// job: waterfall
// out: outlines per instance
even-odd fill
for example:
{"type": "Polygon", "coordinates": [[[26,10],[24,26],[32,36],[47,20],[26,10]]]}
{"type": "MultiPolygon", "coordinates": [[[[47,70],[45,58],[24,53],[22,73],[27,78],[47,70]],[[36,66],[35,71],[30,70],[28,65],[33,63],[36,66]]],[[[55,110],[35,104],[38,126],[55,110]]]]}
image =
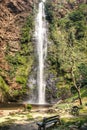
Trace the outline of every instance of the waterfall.
{"type": "Polygon", "coordinates": [[[37,82],[38,96],[37,103],[40,104],[45,104],[45,89],[46,85],[45,80],[44,71],[45,65],[45,61],[47,53],[47,31],[45,14],[44,5],[45,0],[43,0],[39,3],[39,7],[37,16],[35,22],[35,39],[36,43],[35,41],[37,52],[38,64],[37,68],[38,66],[37,71],[37,82]]]}

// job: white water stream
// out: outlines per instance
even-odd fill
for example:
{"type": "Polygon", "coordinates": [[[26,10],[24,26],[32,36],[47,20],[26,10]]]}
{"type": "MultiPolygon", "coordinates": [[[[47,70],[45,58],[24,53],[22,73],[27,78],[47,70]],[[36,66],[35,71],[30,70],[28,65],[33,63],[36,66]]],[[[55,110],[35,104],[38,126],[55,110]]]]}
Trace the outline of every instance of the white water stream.
{"type": "Polygon", "coordinates": [[[45,88],[46,86],[44,73],[45,61],[47,53],[47,30],[45,14],[44,5],[45,0],[42,0],[39,4],[38,14],[37,15],[35,23],[36,23],[35,28],[35,35],[36,43],[35,43],[37,48],[38,62],[37,78],[38,95],[37,103],[39,104],[43,104],[47,103],[45,101],[45,88]]]}

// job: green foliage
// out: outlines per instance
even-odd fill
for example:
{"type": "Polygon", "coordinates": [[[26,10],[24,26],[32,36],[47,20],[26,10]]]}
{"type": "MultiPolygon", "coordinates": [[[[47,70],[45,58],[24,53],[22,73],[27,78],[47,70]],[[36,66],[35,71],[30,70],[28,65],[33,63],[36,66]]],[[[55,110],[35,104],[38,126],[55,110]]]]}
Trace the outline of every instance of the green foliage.
{"type": "Polygon", "coordinates": [[[15,81],[20,88],[20,92],[17,88],[10,91],[11,94],[10,95],[14,101],[17,98],[18,99],[24,95],[25,93],[26,95],[27,89],[26,85],[28,80],[28,75],[30,74],[32,67],[34,63],[34,46],[31,40],[32,38],[34,24],[33,19],[34,19],[34,15],[32,14],[30,14],[21,30],[20,40],[19,47],[20,49],[12,54],[11,52],[10,54],[10,47],[8,43],[6,53],[6,59],[10,67],[10,69],[5,72],[13,83],[14,79],[15,81]]]}
{"type": "Polygon", "coordinates": [[[83,117],[78,118],[80,117],[71,118],[73,119],[67,118],[69,119],[63,118],[62,120],[64,123],[66,127],[73,124],[73,125],[77,125],[79,128],[87,121],[87,117],[85,116],[81,116],[83,117]]]}
{"type": "Polygon", "coordinates": [[[48,23],[52,23],[54,15],[53,12],[53,7],[52,2],[48,0],[46,3],[45,7],[46,13],[46,19],[50,22],[48,23]]]}
{"type": "Polygon", "coordinates": [[[84,19],[84,15],[83,12],[80,11],[80,10],[76,10],[74,11],[69,15],[69,19],[73,21],[74,22],[80,21],[84,19]]]}
{"type": "Polygon", "coordinates": [[[10,88],[9,87],[1,76],[0,77],[0,88],[1,100],[2,102],[7,100],[9,98],[10,94],[10,88]]]}
{"type": "MultiPolygon", "coordinates": [[[[61,13],[57,11],[59,10],[59,9],[56,4],[52,4],[55,3],[51,1],[47,1],[46,4],[46,16],[49,23],[49,39],[51,43],[48,48],[48,59],[49,71],[50,69],[49,73],[53,73],[54,72],[58,78],[58,82],[57,82],[56,86],[59,90],[60,87],[60,93],[58,93],[59,97],[62,97],[67,98],[65,97],[70,96],[70,94],[68,90],[69,95],[67,93],[67,85],[68,87],[69,91],[72,86],[73,87],[73,91],[75,90],[74,83],[72,77],[72,68],[75,78],[76,84],[78,87],[81,83],[81,87],[83,87],[87,84],[86,79],[87,74],[86,70],[87,62],[86,64],[87,54],[87,41],[86,35],[87,33],[87,24],[86,20],[87,16],[87,5],[85,4],[83,4],[79,5],[77,9],[74,9],[70,11],[68,10],[66,15],[62,18],[58,18],[57,15],[61,13]],[[61,94],[65,92],[66,93],[65,95],[61,94]],[[60,80],[61,78],[62,76],[62,81],[60,80]],[[50,10],[51,8],[52,12],[50,10]],[[65,96],[66,94],[67,96],[65,96]],[[66,90],[63,90],[64,89],[66,90]]],[[[73,2],[71,2],[69,1],[72,7],[73,2]]],[[[64,8],[66,7],[62,7],[60,8],[64,8]]]]}
{"type": "Polygon", "coordinates": [[[68,17],[64,17],[64,18],[59,19],[58,24],[59,27],[63,29],[64,28],[68,29],[68,28],[72,27],[73,23],[70,21],[68,17]]]}
{"type": "Polygon", "coordinates": [[[21,34],[21,43],[27,43],[32,40],[31,39],[32,30],[34,25],[33,18],[33,14],[32,14],[27,18],[26,23],[22,29],[21,34]]]}
{"type": "Polygon", "coordinates": [[[32,115],[28,114],[27,116],[27,120],[33,120],[33,119],[32,115]]]}
{"type": "Polygon", "coordinates": [[[9,55],[7,57],[8,62],[16,67],[19,65],[24,65],[27,59],[26,58],[26,57],[20,55],[20,53],[16,53],[15,56],[9,55]]]}
{"type": "Polygon", "coordinates": [[[8,93],[9,91],[9,86],[7,86],[7,85],[2,77],[0,75],[0,88],[3,92],[8,93]]]}
{"type": "Polygon", "coordinates": [[[26,84],[26,78],[21,76],[17,76],[16,78],[16,82],[18,82],[20,84],[26,84]]]}
{"type": "Polygon", "coordinates": [[[30,110],[32,109],[32,105],[31,104],[27,104],[27,110],[31,111],[30,110]]]}
{"type": "Polygon", "coordinates": [[[48,130],[71,130],[69,129],[73,128],[73,126],[80,128],[82,125],[85,125],[83,124],[87,122],[87,117],[85,116],[80,116],[82,117],[78,117],[66,118],[62,118],[61,121],[61,125],[56,126],[48,128],[48,130]]]}
{"type": "MultiPolygon", "coordinates": [[[[75,92],[71,94],[73,95],[71,96],[67,99],[66,98],[66,102],[73,102],[78,99],[77,90],[76,92],[74,86],[73,88],[75,92]]],[[[80,93],[82,98],[87,98],[87,88],[86,87],[82,87],[81,90],[81,92],[80,93]]]]}
{"type": "Polygon", "coordinates": [[[86,19],[84,11],[80,9],[78,9],[76,10],[71,13],[70,12],[69,19],[73,22],[73,26],[75,26],[76,30],[76,37],[78,40],[84,37],[85,35],[86,29],[87,31],[86,19]]]}
{"type": "Polygon", "coordinates": [[[71,94],[69,88],[64,87],[66,86],[59,88],[59,87],[58,85],[59,90],[58,88],[58,97],[61,97],[62,100],[67,99],[70,95],[71,94]]]}
{"type": "Polygon", "coordinates": [[[84,75],[87,79],[87,65],[83,63],[81,65],[80,63],[79,70],[83,76],[84,78],[84,75]]]}

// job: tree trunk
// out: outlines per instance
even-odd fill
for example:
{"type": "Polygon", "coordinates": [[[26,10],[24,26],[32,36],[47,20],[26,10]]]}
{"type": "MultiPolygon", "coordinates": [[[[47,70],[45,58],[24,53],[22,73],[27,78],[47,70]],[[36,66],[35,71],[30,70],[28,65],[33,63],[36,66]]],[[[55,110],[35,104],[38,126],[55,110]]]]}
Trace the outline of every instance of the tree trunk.
{"type": "Polygon", "coordinates": [[[82,105],[82,101],[81,97],[80,90],[77,90],[78,94],[78,97],[80,105],[82,105]]]}
{"type": "Polygon", "coordinates": [[[74,86],[76,88],[78,95],[78,97],[80,105],[82,105],[82,101],[80,91],[81,83],[79,87],[77,86],[75,76],[73,70],[73,66],[74,66],[73,64],[71,73],[74,86]]]}

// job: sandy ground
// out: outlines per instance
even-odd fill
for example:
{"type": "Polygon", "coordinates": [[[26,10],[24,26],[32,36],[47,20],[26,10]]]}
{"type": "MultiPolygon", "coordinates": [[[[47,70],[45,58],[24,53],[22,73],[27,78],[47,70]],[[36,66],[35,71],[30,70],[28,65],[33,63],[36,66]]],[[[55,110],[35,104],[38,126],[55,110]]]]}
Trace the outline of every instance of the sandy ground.
{"type": "MultiPolygon", "coordinates": [[[[7,122],[12,121],[12,124],[8,126],[3,127],[5,128],[0,128],[0,130],[38,130],[37,122],[40,120],[42,120],[43,117],[45,117],[57,115],[57,113],[52,113],[48,114],[47,110],[50,108],[42,108],[34,109],[29,112],[30,111],[24,111],[24,110],[19,108],[11,109],[7,108],[9,109],[3,109],[5,108],[1,109],[0,110],[0,124],[7,122]],[[31,119],[29,118],[30,116],[31,118],[31,119]]],[[[65,116],[64,114],[60,117],[70,117],[71,115],[66,114],[65,116]]]]}
{"type": "Polygon", "coordinates": [[[36,123],[41,119],[44,117],[50,116],[49,115],[49,114],[45,112],[47,108],[43,109],[39,109],[33,110],[30,112],[23,112],[23,110],[21,109],[12,109],[14,110],[10,109],[6,109],[0,110],[0,124],[1,124],[10,120],[13,120],[12,124],[7,127],[5,126],[4,128],[0,128],[0,130],[38,130],[38,127],[36,123]],[[28,119],[27,115],[31,116],[33,119],[32,121],[32,119],[28,119]]]}

